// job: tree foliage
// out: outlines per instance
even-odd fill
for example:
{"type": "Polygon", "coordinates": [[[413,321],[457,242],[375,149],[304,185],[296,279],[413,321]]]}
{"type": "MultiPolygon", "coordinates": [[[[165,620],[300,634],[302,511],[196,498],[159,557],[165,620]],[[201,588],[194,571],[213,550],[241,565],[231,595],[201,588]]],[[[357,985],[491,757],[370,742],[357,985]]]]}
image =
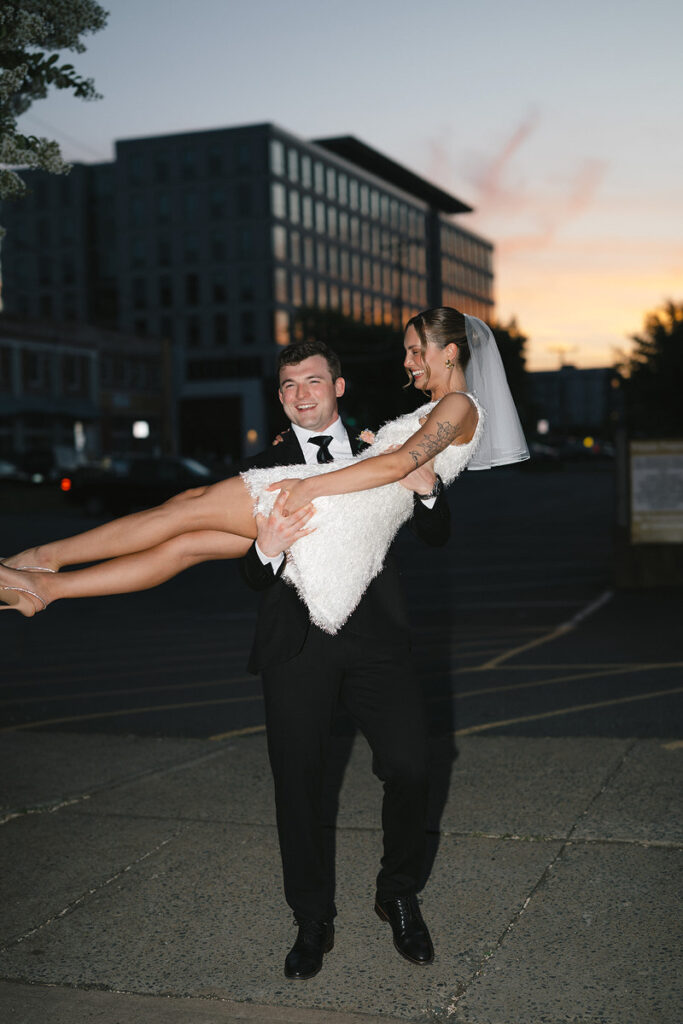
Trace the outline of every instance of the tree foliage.
{"type": "Polygon", "coordinates": [[[32,135],[23,135],[17,128],[17,118],[28,110],[33,101],[46,97],[50,87],[71,90],[76,97],[87,100],[99,98],[92,80],[80,77],[71,63],[60,63],[59,51],[68,50],[81,53],[86,49],[80,37],[105,27],[108,14],[95,0],[4,0],[0,6],[0,198],[20,196],[26,192],[26,187],[20,176],[10,168],[19,166],[43,169],[55,173],[65,173],[71,168],[62,158],[58,144],[54,141],[32,135]]]}
{"type": "Polygon", "coordinates": [[[627,423],[630,431],[635,435],[667,438],[683,436],[683,309],[683,305],[670,300],[660,309],[646,315],[643,333],[632,336],[634,347],[628,358],[622,362],[620,368],[626,374],[624,383],[627,423]]]}

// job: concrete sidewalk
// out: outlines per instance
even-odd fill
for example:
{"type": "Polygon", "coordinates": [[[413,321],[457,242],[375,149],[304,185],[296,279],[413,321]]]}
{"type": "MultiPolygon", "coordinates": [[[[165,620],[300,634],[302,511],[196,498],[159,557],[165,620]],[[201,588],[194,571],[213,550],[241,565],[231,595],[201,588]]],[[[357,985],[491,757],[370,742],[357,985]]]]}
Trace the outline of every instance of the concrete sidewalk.
{"type": "Polygon", "coordinates": [[[0,1020],[20,1024],[126,1024],[130,1022],[341,1024],[373,1020],[483,1024],[678,1024],[682,1018],[679,897],[683,825],[680,802],[683,744],[656,740],[468,738],[460,742],[448,796],[443,785],[450,769],[446,753],[435,756],[436,800],[431,819],[441,818],[433,871],[422,896],[437,951],[436,963],[426,970],[410,966],[393,951],[389,930],[372,912],[374,878],[380,855],[379,809],[381,792],[363,739],[349,753],[340,739],[334,769],[342,779],[337,830],[337,941],[320,974],[308,983],[286,982],[282,962],[296,932],[282,897],[270,778],[263,736],[223,742],[15,732],[0,738],[2,913],[0,941],[0,1020]]]}

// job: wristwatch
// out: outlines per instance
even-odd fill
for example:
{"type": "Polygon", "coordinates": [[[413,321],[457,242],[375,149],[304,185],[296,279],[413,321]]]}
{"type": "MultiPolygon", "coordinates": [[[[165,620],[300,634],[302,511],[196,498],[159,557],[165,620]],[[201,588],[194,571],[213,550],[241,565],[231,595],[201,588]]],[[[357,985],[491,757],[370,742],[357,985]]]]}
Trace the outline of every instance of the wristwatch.
{"type": "Polygon", "coordinates": [[[439,497],[443,488],[443,482],[438,473],[435,477],[434,485],[430,493],[424,494],[416,494],[417,497],[422,500],[434,499],[439,497]]]}

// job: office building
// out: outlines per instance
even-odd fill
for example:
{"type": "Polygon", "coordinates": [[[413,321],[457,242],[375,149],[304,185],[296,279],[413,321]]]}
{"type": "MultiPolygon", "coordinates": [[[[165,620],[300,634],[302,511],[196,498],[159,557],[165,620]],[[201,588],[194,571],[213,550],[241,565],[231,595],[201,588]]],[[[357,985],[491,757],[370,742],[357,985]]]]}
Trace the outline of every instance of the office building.
{"type": "Polygon", "coordinates": [[[13,316],[95,324],[138,336],[169,339],[174,355],[174,387],[181,449],[188,454],[237,455],[261,448],[269,435],[265,389],[272,390],[272,370],[277,348],[291,341],[293,315],[303,305],[335,310],[360,321],[399,325],[421,307],[449,304],[489,320],[493,309],[492,244],[462,227],[458,219],[470,207],[353,137],[305,141],[269,123],[242,127],[118,141],[114,163],[76,166],[67,179],[27,171],[31,197],[3,207],[2,220],[8,230],[2,252],[4,307],[13,316]]]}

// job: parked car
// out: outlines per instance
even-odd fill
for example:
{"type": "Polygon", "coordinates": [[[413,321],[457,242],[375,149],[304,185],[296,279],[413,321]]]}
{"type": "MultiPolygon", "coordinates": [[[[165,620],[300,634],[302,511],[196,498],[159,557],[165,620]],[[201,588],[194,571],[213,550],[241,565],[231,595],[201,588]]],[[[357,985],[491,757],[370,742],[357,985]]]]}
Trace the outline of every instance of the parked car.
{"type": "Polygon", "coordinates": [[[26,482],[29,478],[27,473],[22,470],[12,462],[0,457],[0,481],[13,482],[26,482]]]}
{"type": "Polygon", "coordinates": [[[217,482],[219,478],[205,466],[190,458],[167,456],[155,456],[131,454],[110,456],[99,463],[81,467],[61,477],[59,485],[67,500],[82,507],[87,514],[97,516],[104,514],[118,515],[159,504],[181,491],[217,482]]]}

